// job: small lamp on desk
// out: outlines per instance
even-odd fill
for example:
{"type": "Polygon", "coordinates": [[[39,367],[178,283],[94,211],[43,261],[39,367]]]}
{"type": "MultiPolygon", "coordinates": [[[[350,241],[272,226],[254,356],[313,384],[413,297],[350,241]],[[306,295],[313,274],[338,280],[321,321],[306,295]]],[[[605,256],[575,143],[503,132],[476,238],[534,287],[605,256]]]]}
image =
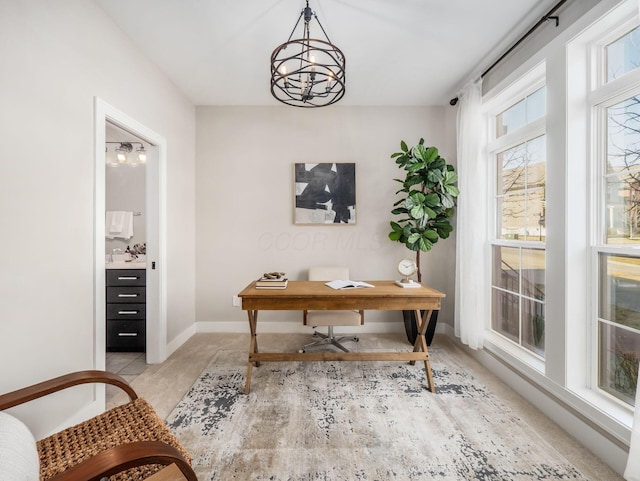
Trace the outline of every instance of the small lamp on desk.
{"type": "Polygon", "coordinates": [[[398,264],[398,272],[404,277],[400,280],[394,282],[399,286],[405,288],[417,288],[421,286],[421,284],[410,279],[417,271],[417,266],[414,260],[408,259],[402,259],[398,264]]]}

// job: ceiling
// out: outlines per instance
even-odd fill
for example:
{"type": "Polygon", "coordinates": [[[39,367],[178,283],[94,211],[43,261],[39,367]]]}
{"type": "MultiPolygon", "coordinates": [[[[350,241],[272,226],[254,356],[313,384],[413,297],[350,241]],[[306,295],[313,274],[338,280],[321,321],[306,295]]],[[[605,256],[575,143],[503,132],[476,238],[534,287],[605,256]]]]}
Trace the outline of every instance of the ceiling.
{"type": "MultiPolygon", "coordinates": [[[[390,105],[403,106],[446,105],[472,76],[478,75],[548,11],[558,0],[310,0],[310,7],[315,11],[330,39],[344,52],[346,59],[346,94],[339,105],[390,105]]],[[[305,4],[302,0],[94,0],[113,20],[195,105],[281,105],[270,94],[270,55],[274,48],[287,40],[305,4]]],[[[311,37],[322,37],[316,23],[311,21],[311,37]]]]}

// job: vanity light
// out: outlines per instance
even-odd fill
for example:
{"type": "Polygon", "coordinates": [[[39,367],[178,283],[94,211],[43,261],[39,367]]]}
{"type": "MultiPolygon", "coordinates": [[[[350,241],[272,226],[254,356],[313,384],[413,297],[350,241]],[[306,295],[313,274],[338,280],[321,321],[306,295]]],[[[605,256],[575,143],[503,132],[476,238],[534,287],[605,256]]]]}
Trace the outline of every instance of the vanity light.
{"type": "Polygon", "coordinates": [[[108,149],[108,145],[105,148],[105,163],[113,167],[117,167],[120,165],[127,165],[135,167],[141,164],[146,164],[147,160],[147,151],[142,142],[121,142],[115,141],[113,142],[107,141],[106,144],[117,144],[112,156],[108,149]],[[136,148],[135,152],[132,156],[133,144],[139,144],[139,148],[136,148]]]}
{"type": "Polygon", "coordinates": [[[137,159],[139,163],[145,164],[147,160],[147,152],[142,143],[141,143],[139,148],[136,149],[137,159]]]}
{"type": "Polygon", "coordinates": [[[105,163],[110,166],[113,167],[118,167],[119,165],[114,152],[110,152],[106,146],[105,147],[105,163]]]}
{"type": "Polygon", "coordinates": [[[115,149],[116,154],[116,158],[119,164],[126,164],[128,161],[128,153],[132,152],[132,147],[131,143],[120,143],[120,146],[115,149]]]}

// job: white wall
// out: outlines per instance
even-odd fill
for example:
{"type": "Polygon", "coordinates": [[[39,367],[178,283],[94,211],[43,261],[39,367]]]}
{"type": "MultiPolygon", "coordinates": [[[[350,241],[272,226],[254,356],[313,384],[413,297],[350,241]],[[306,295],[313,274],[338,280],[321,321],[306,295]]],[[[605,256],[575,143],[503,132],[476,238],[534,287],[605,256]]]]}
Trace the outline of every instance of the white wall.
{"type": "MultiPolygon", "coordinates": [[[[194,322],[194,141],[195,123],[194,108],[159,71],[146,59],[95,4],[79,0],[5,0],[0,3],[0,150],[2,158],[0,177],[0,253],[0,393],[67,372],[94,367],[93,270],[94,222],[104,219],[94,219],[94,148],[93,101],[97,96],[168,139],[167,173],[168,209],[167,216],[168,340],[172,339],[194,322]]],[[[34,429],[36,436],[48,432],[91,403],[91,390],[79,391],[28,404],[17,412],[34,429]]]]}
{"type": "MultiPolygon", "coordinates": [[[[552,14],[559,17],[557,27],[554,19],[550,19],[539,26],[533,33],[498,64],[483,78],[483,93],[489,92],[495,87],[507,76],[566,30],[602,0],[570,0],[552,14]]],[[[494,52],[489,62],[493,63],[503,52],[494,52]]],[[[521,26],[522,30],[526,31],[525,26],[521,26]]],[[[534,24],[540,19],[538,18],[534,20],[534,24]]]]}
{"type": "MultiPolygon", "coordinates": [[[[415,255],[398,243],[392,243],[388,238],[390,215],[399,185],[392,179],[403,176],[390,155],[398,150],[401,139],[413,146],[423,136],[427,144],[438,146],[446,160],[455,161],[454,118],[450,107],[344,107],[334,106],[321,109],[299,109],[288,107],[198,107],[197,112],[196,171],[196,256],[196,312],[199,329],[248,331],[246,313],[232,306],[232,297],[264,272],[277,270],[286,272],[290,279],[304,279],[308,266],[324,263],[349,265],[352,278],[369,280],[399,278],[396,268],[398,260],[415,255]],[[297,162],[356,162],[357,225],[302,226],[293,224],[293,165],[297,162]]],[[[447,294],[441,318],[445,322],[453,322],[455,240],[452,236],[423,257],[423,281],[447,294]]],[[[265,322],[287,321],[286,329],[294,329],[300,325],[300,312],[262,312],[262,332],[270,328],[265,322]]],[[[365,325],[394,319],[396,329],[403,330],[400,313],[367,311],[365,325]]]]}

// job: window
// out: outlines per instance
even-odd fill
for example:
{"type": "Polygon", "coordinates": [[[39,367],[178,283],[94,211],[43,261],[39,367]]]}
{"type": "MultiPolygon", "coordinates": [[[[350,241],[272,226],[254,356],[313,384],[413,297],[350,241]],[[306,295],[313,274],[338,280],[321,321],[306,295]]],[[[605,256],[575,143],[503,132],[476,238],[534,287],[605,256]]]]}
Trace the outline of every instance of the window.
{"type": "MultiPolygon", "coordinates": [[[[587,5],[577,1],[570,5],[584,9],[585,15],[537,52],[516,66],[489,75],[482,101],[487,133],[482,158],[491,177],[485,204],[478,208],[488,210],[491,217],[486,229],[479,233],[491,264],[481,291],[492,304],[484,326],[484,348],[527,382],[513,382],[525,395],[546,393],[574,416],[567,425],[577,437],[589,431],[588,424],[610,439],[624,440],[632,424],[640,354],[640,121],[640,49],[640,25],[637,0],[616,0],[587,5]],[[586,423],[576,422],[576,411],[586,423]]],[[[597,436],[589,446],[608,457],[612,445],[597,436]]],[[[548,414],[564,417],[554,403],[540,403],[548,414]]],[[[512,381],[511,372],[505,379],[512,381]]]]}
{"type": "Polygon", "coordinates": [[[544,358],[545,310],[545,244],[546,232],[545,219],[546,137],[545,133],[546,89],[543,85],[543,73],[538,72],[533,80],[503,103],[507,108],[498,108],[490,124],[494,124],[493,139],[489,149],[495,172],[494,207],[495,231],[493,236],[492,259],[491,329],[505,339],[537,357],[544,358]]]}
{"type": "Polygon", "coordinates": [[[592,330],[595,346],[592,359],[594,385],[607,394],[630,405],[634,405],[634,397],[638,380],[638,364],[640,357],[640,68],[640,27],[629,26],[611,42],[603,41],[603,47],[594,44],[594,51],[601,47],[605,54],[593,56],[604,59],[593,67],[607,72],[602,83],[593,85],[590,100],[596,144],[602,147],[594,149],[593,168],[597,178],[592,194],[592,202],[599,214],[593,221],[592,233],[593,273],[591,283],[596,286],[597,296],[593,307],[592,330]]]}

